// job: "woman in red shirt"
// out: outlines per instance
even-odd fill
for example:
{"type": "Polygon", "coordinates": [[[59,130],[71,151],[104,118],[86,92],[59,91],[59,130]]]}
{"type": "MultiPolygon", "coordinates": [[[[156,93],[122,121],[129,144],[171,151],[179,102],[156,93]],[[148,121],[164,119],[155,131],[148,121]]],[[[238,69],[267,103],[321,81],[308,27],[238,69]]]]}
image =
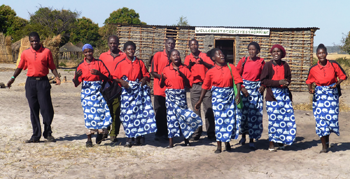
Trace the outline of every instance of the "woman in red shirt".
{"type": "Polygon", "coordinates": [[[180,131],[185,138],[185,146],[189,146],[190,144],[188,139],[202,123],[201,119],[196,113],[189,109],[188,110],[187,101],[185,87],[190,88],[192,87],[193,79],[191,73],[187,67],[182,64],[179,51],[175,49],[171,49],[168,56],[171,63],[163,69],[163,72],[161,77],[160,86],[161,88],[165,87],[166,99],[167,121],[169,144],[168,148],[173,148],[173,137],[180,137],[180,131]]]}
{"type": "Polygon", "coordinates": [[[112,75],[114,79],[118,82],[122,84],[120,119],[123,125],[125,133],[127,138],[125,147],[132,147],[132,138],[136,138],[136,145],[143,145],[145,141],[144,135],[156,132],[157,128],[156,126],[155,115],[152,104],[150,96],[150,90],[146,83],[150,80],[150,75],[143,61],[134,56],[136,47],[135,43],[129,41],[124,44],[124,51],[127,57],[118,62],[112,75]]]}
{"type": "Polygon", "coordinates": [[[281,45],[277,44],[271,47],[270,53],[272,57],[271,61],[267,62],[264,66],[260,77],[262,85],[266,85],[266,106],[269,122],[268,130],[269,140],[270,141],[269,146],[269,151],[277,151],[274,145],[277,142],[282,150],[286,145],[290,145],[294,142],[296,134],[296,128],[294,112],[292,104],[292,98],[291,93],[288,88],[291,81],[291,73],[289,65],[284,61],[281,60],[286,56],[286,51],[281,45]]]}
{"type": "Polygon", "coordinates": [[[212,93],[212,108],[214,112],[215,122],[215,131],[217,143],[217,149],[214,153],[221,153],[222,149],[221,144],[225,141],[225,147],[227,151],[231,150],[230,141],[232,135],[236,140],[239,135],[240,121],[241,116],[236,114],[239,112],[236,104],[239,104],[241,99],[239,93],[235,94],[234,90],[233,85],[236,85],[238,93],[241,89],[242,79],[235,67],[231,64],[226,63],[224,55],[220,49],[217,48],[210,50],[207,54],[211,59],[215,61],[215,65],[207,71],[202,87],[201,95],[199,100],[194,107],[198,110],[203,99],[207,91],[211,89],[212,93]]]}
{"type": "Polygon", "coordinates": [[[335,61],[331,61],[326,59],[327,55],[327,51],[326,47],[322,44],[320,44],[317,49],[317,56],[319,60],[317,64],[312,66],[309,71],[308,77],[306,83],[308,86],[310,94],[314,94],[313,99],[313,109],[314,115],[316,122],[316,133],[321,139],[322,145],[322,149],[319,153],[327,153],[329,146],[329,135],[333,132],[339,136],[339,127],[338,123],[339,109],[339,96],[341,95],[339,86],[342,81],[347,79],[346,74],[339,64],[335,61]],[[315,89],[312,89],[312,83],[316,83],[315,89]]]}
{"type": "Polygon", "coordinates": [[[108,81],[110,76],[109,72],[106,67],[102,61],[93,57],[93,47],[89,44],[85,44],[82,49],[85,57],[83,61],[79,64],[76,70],[73,81],[76,88],[82,82],[81,101],[84,113],[85,125],[88,130],[87,135],[88,139],[86,143],[86,147],[92,147],[91,135],[97,132],[96,143],[99,144],[101,143],[103,134],[107,134],[108,132],[107,127],[111,124],[112,120],[108,106],[102,95],[100,91],[103,81],[108,81]]]}
{"type": "Polygon", "coordinates": [[[263,130],[262,122],[263,114],[263,94],[265,87],[261,85],[260,78],[261,72],[265,64],[264,59],[256,56],[260,53],[260,45],[256,42],[251,42],[248,46],[249,57],[243,57],[238,63],[236,68],[239,73],[243,78],[242,93],[244,96],[242,97],[243,105],[242,112],[241,125],[240,132],[242,133],[242,137],[239,143],[244,145],[246,141],[246,134],[249,134],[250,141],[249,145],[251,149],[255,150],[254,139],[257,140],[260,138],[263,130]]]}

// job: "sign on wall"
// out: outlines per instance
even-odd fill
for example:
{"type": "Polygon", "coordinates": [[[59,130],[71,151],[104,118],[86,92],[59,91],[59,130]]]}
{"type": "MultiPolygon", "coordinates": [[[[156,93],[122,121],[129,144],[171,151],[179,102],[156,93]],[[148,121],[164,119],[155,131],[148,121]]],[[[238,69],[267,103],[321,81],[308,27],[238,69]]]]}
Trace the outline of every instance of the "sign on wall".
{"type": "Polygon", "coordinates": [[[195,33],[198,34],[220,34],[239,35],[250,35],[265,36],[269,36],[270,34],[270,30],[268,29],[262,29],[244,28],[224,28],[206,27],[195,27],[195,33]]]}

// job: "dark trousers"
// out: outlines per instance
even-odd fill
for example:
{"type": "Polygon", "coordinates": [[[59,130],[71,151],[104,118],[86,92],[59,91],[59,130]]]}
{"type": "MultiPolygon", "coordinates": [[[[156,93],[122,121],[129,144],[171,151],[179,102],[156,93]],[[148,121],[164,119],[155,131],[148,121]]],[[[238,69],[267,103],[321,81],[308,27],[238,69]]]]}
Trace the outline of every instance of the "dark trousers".
{"type": "Polygon", "coordinates": [[[45,139],[52,134],[51,125],[53,119],[54,113],[50,92],[51,86],[49,82],[47,77],[43,77],[39,78],[28,77],[25,85],[26,95],[28,102],[30,110],[30,116],[33,130],[33,134],[31,138],[33,140],[39,140],[41,137],[41,128],[39,116],[39,109],[43,118],[44,130],[43,135],[45,139]]]}
{"type": "MultiPolygon", "coordinates": [[[[215,137],[215,123],[214,116],[212,108],[212,101],[211,103],[212,98],[211,91],[208,90],[205,95],[202,103],[205,116],[205,120],[207,133],[208,137],[215,137]]],[[[194,83],[190,91],[191,101],[194,112],[201,117],[201,107],[199,110],[195,110],[195,105],[198,101],[200,97],[202,88],[201,89],[201,84],[196,83],[195,85],[194,83]]],[[[203,130],[201,125],[193,134],[192,136],[195,137],[201,136],[203,130]]]]}
{"type": "Polygon", "coordinates": [[[168,135],[167,122],[166,112],[165,97],[161,96],[154,95],[154,108],[156,121],[157,129],[156,135],[158,136],[162,136],[166,135],[166,136],[168,135]]]}
{"type": "Polygon", "coordinates": [[[109,104],[108,105],[110,110],[110,114],[112,117],[112,123],[110,127],[109,128],[111,127],[110,132],[110,136],[115,136],[116,138],[119,133],[121,123],[120,118],[120,97],[118,97],[114,99],[113,103],[109,104]]]}

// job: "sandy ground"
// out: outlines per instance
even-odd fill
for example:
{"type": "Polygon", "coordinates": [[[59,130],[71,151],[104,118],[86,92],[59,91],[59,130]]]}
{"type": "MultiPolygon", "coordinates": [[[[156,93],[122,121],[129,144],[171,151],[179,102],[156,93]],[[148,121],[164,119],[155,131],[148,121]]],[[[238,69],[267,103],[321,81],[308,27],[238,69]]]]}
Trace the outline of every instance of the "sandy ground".
{"type": "MultiPolygon", "coordinates": [[[[52,96],[55,113],[53,124],[53,135],[57,138],[57,143],[48,143],[42,138],[40,143],[26,145],[23,141],[30,138],[32,131],[29,115],[29,109],[25,95],[24,86],[26,70],[16,80],[11,89],[0,89],[0,112],[1,116],[0,121],[2,128],[0,132],[0,178],[63,178],[67,179],[74,178],[212,178],[216,177],[225,178],[348,178],[350,171],[349,151],[350,141],[349,122],[347,118],[350,112],[341,112],[340,117],[340,126],[341,136],[331,135],[330,140],[334,145],[327,154],[319,154],[321,143],[315,132],[315,122],[311,111],[295,111],[297,126],[297,139],[293,145],[277,152],[268,152],[268,146],[267,125],[264,125],[264,131],[262,137],[256,144],[259,150],[251,151],[247,145],[237,145],[238,140],[230,141],[234,151],[215,154],[216,142],[210,141],[203,136],[199,142],[194,142],[192,147],[181,147],[182,139],[176,139],[177,146],[172,149],[164,149],[168,141],[155,142],[153,134],[146,136],[147,146],[127,148],[123,146],[125,142],[125,136],[123,130],[118,137],[120,142],[114,145],[108,140],[91,148],[85,148],[86,139],[82,108],[80,102],[80,87],[76,88],[70,81],[59,86],[52,85],[52,96]]],[[[7,83],[14,71],[15,64],[0,64],[0,82],[7,83]]],[[[293,93],[295,103],[309,102],[309,93],[293,93]]],[[[72,79],[74,71],[58,69],[62,76],[72,79]]],[[[350,101],[349,90],[343,92],[343,100],[350,101]]],[[[264,117],[264,124],[267,124],[266,111],[264,117]]]]}

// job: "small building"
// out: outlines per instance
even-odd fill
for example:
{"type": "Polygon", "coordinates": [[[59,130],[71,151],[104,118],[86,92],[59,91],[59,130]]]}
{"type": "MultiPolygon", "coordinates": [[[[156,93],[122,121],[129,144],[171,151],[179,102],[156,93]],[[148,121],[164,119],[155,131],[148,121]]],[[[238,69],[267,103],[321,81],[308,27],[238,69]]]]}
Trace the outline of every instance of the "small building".
{"type": "Polygon", "coordinates": [[[81,48],[78,47],[74,45],[70,42],[67,43],[59,48],[59,59],[63,59],[70,60],[71,58],[74,59],[78,59],[82,58],[82,52],[81,48]]]}
{"type": "Polygon", "coordinates": [[[121,25],[115,24],[117,30],[117,34],[120,39],[120,50],[126,41],[132,41],[137,45],[136,56],[145,61],[149,61],[156,52],[164,49],[165,38],[172,37],[176,40],[176,44],[175,48],[180,51],[182,60],[190,53],[188,41],[194,37],[199,43],[199,48],[203,53],[213,48],[220,48],[225,54],[228,61],[236,65],[241,58],[248,55],[247,45],[254,40],[259,43],[261,47],[260,57],[265,58],[268,62],[271,58],[269,51],[274,44],[280,44],[285,48],[287,53],[285,58],[283,59],[289,63],[292,73],[292,81],[290,89],[294,91],[307,91],[307,87],[305,83],[309,69],[313,60],[313,42],[316,30],[320,29],[316,27],[292,28],[260,27],[237,27],[215,26],[169,26],[147,25],[121,25]]]}

